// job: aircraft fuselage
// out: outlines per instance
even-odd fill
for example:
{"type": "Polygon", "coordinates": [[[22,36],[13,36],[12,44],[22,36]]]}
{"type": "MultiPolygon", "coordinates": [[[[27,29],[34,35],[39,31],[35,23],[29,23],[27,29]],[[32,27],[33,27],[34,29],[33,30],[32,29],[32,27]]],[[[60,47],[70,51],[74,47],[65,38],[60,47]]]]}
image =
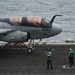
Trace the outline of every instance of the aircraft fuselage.
{"type": "Polygon", "coordinates": [[[52,21],[47,20],[46,18],[42,18],[38,16],[29,16],[25,17],[11,18],[0,18],[0,35],[1,33],[0,40],[1,40],[9,42],[14,42],[12,41],[21,42],[19,41],[24,42],[29,40],[27,39],[39,39],[51,37],[56,35],[60,33],[62,30],[61,26],[53,22],[56,16],[61,16],[59,15],[54,15],[52,19],[50,20],[52,21]]]}

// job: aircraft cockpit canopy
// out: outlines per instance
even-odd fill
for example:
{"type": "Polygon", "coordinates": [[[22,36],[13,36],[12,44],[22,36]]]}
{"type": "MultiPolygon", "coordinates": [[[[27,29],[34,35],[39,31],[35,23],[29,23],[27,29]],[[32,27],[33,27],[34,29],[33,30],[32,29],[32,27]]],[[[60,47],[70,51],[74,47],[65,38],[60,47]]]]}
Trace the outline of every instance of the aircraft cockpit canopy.
{"type": "Polygon", "coordinates": [[[14,18],[10,18],[10,22],[15,25],[16,24],[20,25],[21,26],[29,26],[42,27],[48,27],[49,25],[49,20],[45,18],[42,18],[38,16],[26,16],[28,17],[24,17],[14,18]]]}
{"type": "Polygon", "coordinates": [[[41,23],[42,27],[47,27],[49,24],[49,20],[45,18],[42,18],[42,19],[41,23]]]}
{"type": "Polygon", "coordinates": [[[24,26],[29,26],[42,27],[48,27],[49,25],[49,20],[45,18],[42,18],[38,16],[28,16],[26,17],[21,17],[9,18],[0,19],[1,22],[5,22],[11,25],[15,25],[24,26]]]}

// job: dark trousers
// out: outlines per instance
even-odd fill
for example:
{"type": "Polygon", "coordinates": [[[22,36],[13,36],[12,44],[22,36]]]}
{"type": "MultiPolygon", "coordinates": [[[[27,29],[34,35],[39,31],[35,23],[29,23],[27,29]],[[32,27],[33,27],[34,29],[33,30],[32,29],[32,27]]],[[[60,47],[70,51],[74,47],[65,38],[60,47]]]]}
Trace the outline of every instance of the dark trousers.
{"type": "Polygon", "coordinates": [[[53,69],[52,65],[52,61],[51,60],[47,60],[47,68],[48,70],[50,65],[51,67],[51,69],[53,69]]]}
{"type": "Polygon", "coordinates": [[[73,63],[74,57],[69,57],[69,61],[70,67],[74,66],[74,61],[73,63]]]}

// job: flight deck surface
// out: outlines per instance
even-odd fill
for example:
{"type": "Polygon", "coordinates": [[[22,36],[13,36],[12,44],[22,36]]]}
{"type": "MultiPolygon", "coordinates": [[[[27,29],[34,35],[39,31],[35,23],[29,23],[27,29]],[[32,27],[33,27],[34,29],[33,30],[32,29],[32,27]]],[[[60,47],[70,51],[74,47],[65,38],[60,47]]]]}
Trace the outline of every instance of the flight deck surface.
{"type": "MultiPolygon", "coordinates": [[[[75,53],[75,45],[73,44],[62,45],[58,44],[59,45],[53,44],[49,44],[51,45],[35,45],[36,49],[31,53],[27,53],[26,48],[25,46],[25,49],[23,45],[22,48],[18,48],[18,46],[14,46],[17,48],[12,48],[11,50],[11,47],[6,48],[8,47],[2,48],[0,50],[0,75],[75,75],[75,68],[71,68],[67,69],[62,67],[65,65],[69,65],[68,57],[67,53],[69,48],[72,48],[74,51],[75,53]],[[51,69],[47,69],[46,67],[46,63],[45,52],[47,47],[51,47],[53,50],[53,56],[52,61],[53,67],[52,71],[51,69]]],[[[75,59],[74,60],[75,62],[75,59]]]]}

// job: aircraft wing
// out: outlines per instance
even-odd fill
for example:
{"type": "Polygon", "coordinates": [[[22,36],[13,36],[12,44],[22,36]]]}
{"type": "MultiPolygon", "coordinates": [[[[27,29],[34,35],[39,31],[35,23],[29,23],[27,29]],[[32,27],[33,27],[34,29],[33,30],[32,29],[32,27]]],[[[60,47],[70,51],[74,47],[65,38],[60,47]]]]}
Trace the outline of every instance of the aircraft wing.
{"type": "Polygon", "coordinates": [[[0,45],[1,47],[7,45],[9,43],[2,41],[0,41],[0,45]]]}
{"type": "Polygon", "coordinates": [[[12,29],[0,29],[0,34],[3,34],[13,31],[12,29]]]}

